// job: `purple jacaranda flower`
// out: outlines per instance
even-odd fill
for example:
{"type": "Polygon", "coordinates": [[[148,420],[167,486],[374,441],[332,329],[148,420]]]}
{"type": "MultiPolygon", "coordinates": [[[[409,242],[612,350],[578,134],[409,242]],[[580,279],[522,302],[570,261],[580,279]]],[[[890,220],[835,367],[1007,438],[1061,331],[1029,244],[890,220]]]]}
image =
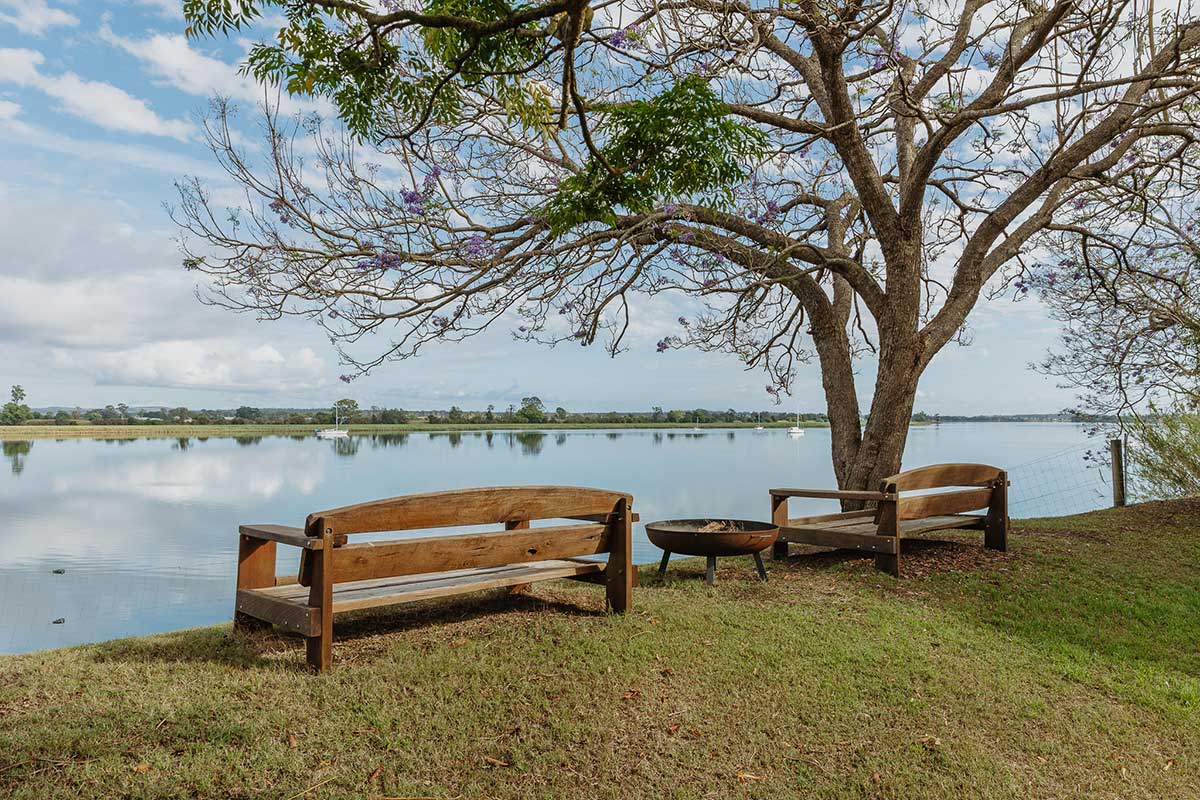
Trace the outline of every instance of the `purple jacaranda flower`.
{"type": "Polygon", "coordinates": [[[335,319],[339,317],[339,312],[335,309],[331,309],[327,312],[327,316],[331,319],[335,319]]]}
{"type": "Polygon", "coordinates": [[[679,205],[674,203],[667,203],[661,208],[662,212],[671,215],[677,213],[679,209],[679,205]]]}
{"type": "Polygon", "coordinates": [[[339,376],[339,380],[345,383],[349,383],[353,381],[353,376],[345,374],[339,376]]]}
{"type": "Polygon", "coordinates": [[[405,205],[408,212],[416,216],[423,216],[425,213],[425,197],[418,191],[411,189],[401,189],[400,194],[401,198],[405,205]]]}
{"type": "Polygon", "coordinates": [[[609,37],[608,42],[613,46],[622,49],[632,48],[637,46],[640,42],[642,31],[642,25],[635,24],[618,30],[609,37]]]}
{"type": "Polygon", "coordinates": [[[1001,56],[997,53],[993,52],[988,52],[983,54],[982,58],[984,62],[989,68],[994,69],[998,66],[1001,60],[1001,56]]]}
{"type": "Polygon", "coordinates": [[[677,321],[680,326],[687,327],[691,327],[689,322],[684,316],[680,316],[677,321]]]}
{"type": "Polygon", "coordinates": [[[485,237],[479,234],[476,234],[471,236],[463,248],[463,253],[466,258],[473,260],[479,260],[489,258],[495,253],[495,249],[492,243],[488,241],[485,237]]]}
{"type": "Polygon", "coordinates": [[[690,243],[695,240],[695,236],[694,232],[689,231],[682,234],[679,238],[679,240],[684,243],[690,243]]]}
{"type": "Polygon", "coordinates": [[[1082,210],[1086,208],[1087,202],[1085,198],[1077,198],[1072,205],[1075,210],[1082,210]]]}

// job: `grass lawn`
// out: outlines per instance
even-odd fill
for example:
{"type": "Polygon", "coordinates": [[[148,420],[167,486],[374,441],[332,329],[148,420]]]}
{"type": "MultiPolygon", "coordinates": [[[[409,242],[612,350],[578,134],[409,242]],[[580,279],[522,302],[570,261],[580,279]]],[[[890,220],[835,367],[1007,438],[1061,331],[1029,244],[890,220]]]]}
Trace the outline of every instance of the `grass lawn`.
{"type": "Polygon", "coordinates": [[[574,583],[543,584],[527,594],[462,598],[350,617],[336,626],[334,672],[307,675],[300,641],[271,634],[235,637],[229,625],[0,659],[0,797],[489,798],[964,798],[1182,798],[1200,796],[1200,501],[1145,505],[1061,519],[1018,521],[1008,555],[983,551],[973,537],[915,547],[903,582],[875,572],[866,560],[835,554],[802,554],[771,568],[771,583],[757,584],[747,560],[722,563],[715,590],[703,585],[701,560],[673,564],[664,584],[645,567],[632,614],[621,618],[602,615],[602,589],[574,583]]]}

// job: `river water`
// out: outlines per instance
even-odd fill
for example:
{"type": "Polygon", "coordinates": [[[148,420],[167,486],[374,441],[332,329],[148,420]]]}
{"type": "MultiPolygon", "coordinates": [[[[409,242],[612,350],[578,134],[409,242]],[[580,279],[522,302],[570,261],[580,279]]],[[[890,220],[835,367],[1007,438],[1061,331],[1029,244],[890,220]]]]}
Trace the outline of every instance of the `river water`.
{"type": "MultiPolygon", "coordinates": [[[[4,442],[0,476],[0,653],[20,652],[214,623],[231,617],[238,523],[267,522],[299,526],[310,511],[407,493],[486,485],[566,484],[615,489],[632,493],[642,520],[716,515],[769,520],[768,489],[774,486],[833,487],[828,429],[808,429],[801,439],[781,430],[625,430],[376,434],[332,442],[306,437],[99,440],[77,439],[4,442]]],[[[1057,515],[1095,509],[1108,502],[1103,474],[1082,457],[1090,444],[1081,426],[1049,423],[962,423],[911,429],[904,467],[941,462],[986,462],[1010,469],[1013,516],[1057,515]]],[[[634,561],[655,562],[660,554],[635,527],[634,561]]],[[[831,502],[794,500],[792,514],[837,510],[831,502]]],[[[281,546],[281,574],[289,568],[281,546]]]]}

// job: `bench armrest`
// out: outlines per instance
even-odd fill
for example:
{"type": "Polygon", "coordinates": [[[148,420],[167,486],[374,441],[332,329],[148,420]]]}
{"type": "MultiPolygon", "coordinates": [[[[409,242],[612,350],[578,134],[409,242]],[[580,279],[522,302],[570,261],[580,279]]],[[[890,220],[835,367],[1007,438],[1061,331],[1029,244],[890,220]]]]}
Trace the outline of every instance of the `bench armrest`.
{"type": "Polygon", "coordinates": [[[303,529],[287,526],[268,524],[239,525],[239,534],[254,538],[278,542],[310,550],[317,550],[322,549],[324,541],[320,538],[310,537],[306,535],[303,529]]]}
{"type": "Polygon", "coordinates": [[[829,490],[784,488],[770,489],[770,494],[774,497],[800,497],[847,500],[878,501],[893,501],[899,498],[897,494],[863,490],[829,490]]]}

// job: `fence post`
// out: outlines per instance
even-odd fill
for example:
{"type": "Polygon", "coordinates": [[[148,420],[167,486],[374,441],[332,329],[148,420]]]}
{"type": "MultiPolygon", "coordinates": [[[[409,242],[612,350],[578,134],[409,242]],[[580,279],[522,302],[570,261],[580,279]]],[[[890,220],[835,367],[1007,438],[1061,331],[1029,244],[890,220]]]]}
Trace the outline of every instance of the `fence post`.
{"type": "Polygon", "coordinates": [[[1124,462],[1123,443],[1121,439],[1115,438],[1109,441],[1111,457],[1113,504],[1114,507],[1126,506],[1126,478],[1124,462]]]}

